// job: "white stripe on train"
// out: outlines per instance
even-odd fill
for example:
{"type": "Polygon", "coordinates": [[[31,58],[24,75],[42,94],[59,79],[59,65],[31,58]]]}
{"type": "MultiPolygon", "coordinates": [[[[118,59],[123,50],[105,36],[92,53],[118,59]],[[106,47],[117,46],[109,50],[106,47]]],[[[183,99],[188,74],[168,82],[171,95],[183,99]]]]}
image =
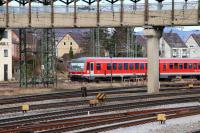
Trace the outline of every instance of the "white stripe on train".
{"type": "MultiPolygon", "coordinates": [[[[163,75],[168,76],[183,75],[200,75],[200,72],[197,72],[193,73],[161,73],[161,77],[163,75]]],[[[83,76],[88,77],[92,76],[101,77],[111,76],[111,74],[105,74],[107,75],[103,74],[70,74],[72,75],[83,76]]],[[[116,76],[120,77],[129,76],[144,75],[146,74],[144,73],[138,73],[134,74],[130,73],[126,74],[122,73],[117,73],[119,74],[112,74],[112,76],[116,76]]]]}

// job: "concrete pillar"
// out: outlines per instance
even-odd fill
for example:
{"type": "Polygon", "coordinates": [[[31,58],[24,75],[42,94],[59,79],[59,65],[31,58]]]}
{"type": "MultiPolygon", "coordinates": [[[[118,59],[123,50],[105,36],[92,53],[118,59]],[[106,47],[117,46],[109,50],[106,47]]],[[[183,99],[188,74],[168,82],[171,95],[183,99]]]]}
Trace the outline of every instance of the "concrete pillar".
{"type": "Polygon", "coordinates": [[[187,9],[188,5],[187,4],[188,0],[185,0],[184,9],[185,11],[187,9]]]}
{"type": "Polygon", "coordinates": [[[157,10],[162,10],[162,5],[163,7],[162,3],[163,2],[158,2],[157,10]]]}
{"type": "Polygon", "coordinates": [[[155,93],[159,92],[159,46],[160,38],[162,34],[163,28],[161,27],[153,27],[149,26],[151,27],[145,27],[144,31],[144,35],[147,37],[147,54],[148,70],[147,68],[148,81],[147,85],[148,89],[148,93],[155,93]]]}

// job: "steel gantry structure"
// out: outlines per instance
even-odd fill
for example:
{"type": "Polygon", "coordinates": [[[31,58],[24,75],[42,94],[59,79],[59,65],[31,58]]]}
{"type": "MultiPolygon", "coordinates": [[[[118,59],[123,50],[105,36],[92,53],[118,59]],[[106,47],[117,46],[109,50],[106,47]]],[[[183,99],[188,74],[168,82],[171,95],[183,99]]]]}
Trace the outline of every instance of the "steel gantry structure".
{"type": "MultiPolygon", "coordinates": [[[[157,92],[158,88],[158,81],[159,81],[157,73],[158,73],[158,53],[156,52],[152,52],[152,48],[153,50],[158,51],[158,45],[162,30],[164,26],[185,25],[200,25],[200,0],[197,1],[188,5],[188,0],[185,0],[184,9],[179,5],[183,5],[179,3],[175,6],[175,0],[171,0],[170,6],[162,5],[163,0],[154,0],[158,2],[156,10],[154,5],[153,7],[149,4],[149,0],[145,0],[145,3],[139,6],[136,4],[141,0],[128,0],[134,3],[132,6],[125,4],[125,0],[105,0],[111,4],[111,10],[108,9],[100,5],[101,1],[99,0],[81,0],[89,5],[86,9],[89,11],[84,12],[85,8],[81,11],[81,7],[77,4],[78,0],[0,0],[0,8],[2,9],[0,13],[0,27],[4,29],[5,28],[19,28],[20,42],[20,62],[21,76],[20,85],[27,87],[29,83],[31,83],[29,78],[27,75],[27,57],[26,32],[26,28],[45,28],[43,32],[44,37],[40,46],[42,50],[41,53],[41,67],[43,71],[41,78],[43,84],[54,84],[55,80],[55,45],[54,32],[53,28],[85,27],[91,27],[95,28],[104,27],[117,27],[124,26],[128,27],[145,26],[145,34],[148,39],[147,43],[149,47],[147,51],[148,51],[148,65],[155,69],[155,72],[148,68],[148,84],[150,92],[157,92]],[[65,4],[65,8],[67,12],[62,12],[59,6],[58,9],[54,3],[58,1],[65,4]],[[19,11],[13,7],[8,4],[13,1],[18,2],[19,4],[19,11]],[[34,8],[31,3],[40,3],[45,7],[38,7],[34,8]],[[119,1],[120,3],[116,12],[114,4],[119,1]],[[48,9],[43,12],[42,8],[48,9]],[[195,7],[188,8],[193,5],[195,7]],[[37,8],[37,11],[33,10],[37,8]],[[95,6],[91,6],[95,4],[95,6]],[[176,7],[177,5],[180,7],[176,7]]],[[[97,48],[99,48],[101,44],[98,44],[98,36],[97,38],[97,48]]],[[[132,37],[127,34],[127,41],[132,37]]],[[[129,55],[129,51],[127,51],[127,55],[129,55]]],[[[128,48],[130,43],[128,42],[128,48]]]]}
{"type": "Polygon", "coordinates": [[[171,0],[171,3],[163,4],[163,0],[153,0],[159,2],[156,4],[149,4],[149,0],[145,0],[145,3],[136,4],[141,0],[105,0],[112,5],[101,5],[102,1],[98,0],[0,0],[0,8],[2,9],[0,15],[0,27],[5,28],[26,28],[30,27],[39,28],[51,28],[55,27],[57,28],[80,27],[109,27],[132,26],[155,25],[155,26],[178,25],[199,25],[200,15],[200,1],[191,2],[187,0],[183,3],[178,3],[174,1],[176,0],[171,0]],[[20,7],[16,10],[10,3],[13,1],[19,2],[20,7]],[[44,11],[40,5],[40,7],[35,6],[31,3],[41,3],[44,7],[44,11]],[[79,1],[85,2],[88,6],[77,5],[79,1]],[[53,4],[58,1],[63,4],[62,6],[53,4]],[[120,2],[120,5],[115,3],[120,2]],[[62,10],[65,9],[65,11],[62,10]]]}

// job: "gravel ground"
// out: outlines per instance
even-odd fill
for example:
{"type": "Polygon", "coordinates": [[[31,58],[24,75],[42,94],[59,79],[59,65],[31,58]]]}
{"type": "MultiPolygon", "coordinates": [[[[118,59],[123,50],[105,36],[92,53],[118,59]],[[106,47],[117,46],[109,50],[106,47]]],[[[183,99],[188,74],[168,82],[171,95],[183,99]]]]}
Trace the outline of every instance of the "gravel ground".
{"type": "MultiPolygon", "coordinates": [[[[179,127],[176,125],[180,125],[179,124],[178,120],[175,119],[174,121],[177,121],[177,123],[175,123],[171,120],[167,120],[166,125],[161,125],[157,122],[155,122],[148,124],[140,125],[132,127],[116,129],[111,131],[103,132],[102,133],[182,133],[190,131],[200,129],[200,115],[196,115],[198,116],[189,117],[187,121],[185,121],[185,118],[180,118],[181,120],[180,126],[186,126],[186,125],[187,124],[187,126],[188,127],[183,130],[191,128],[187,131],[179,130],[179,127]],[[190,118],[192,118],[196,119],[194,121],[190,118]],[[171,130],[175,129],[174,130],[174,132],[171,131],[171,130]],[[186,124],[184,122],[188,122],[186,124]],[[176,127],[177,130],[175,130],[176,127]],[[169,132],[168,129],[170,130],[169,132]],[[194,125],[194,129],[193,128],[194,125]]],[[[91,114],[91,116],[96,115],[100,115],[118,113],[122,113],[136,111],[148,110],[155,109],[173,108],[184,107],[196,106],[200,105],[200,103],[198,102],[191,102],[193,103],[189,103],[173,104],[165,105],[150,107],[137,108],[128,110],[120,111],[114,111],[105,113],[95,114],[91,114]]],[[[76,133],[87,130],[88,129],[93,129],[93,127],[89,128],[83,129],[80,130],[77,130],[76,133]]],[[[103,127],[106,125],[101,125],[103,126],[97,126],[99,127],[103,127]]],[[[69,133],[74,133],[74,131],[70,132],[66,132],[69,133]]],[[[114,124],[109,124],[112,125],[114,124]]]]}
{"type": "MultiPolygon", "coordinates": [[[[84,86],[88,87],[86,88],[91,88],[91,89],[95,88],[99,88],[116,87],[132,86],[136,86],[135,82],[133,85],[133,83],[129,84],[130,83],[126,82],[123,83],[119,81],[111,83],[113,84],[111,85],[112,84],[108,81],[109,82],[104,82],[102,81],[98,83],[92,82],[89,83],[85,82],[72,82],[68,80],[61,80],[63,81],[59,81],[57,87],[55,86],[50,85],[49,88],[46,88],[40,85],[41,86],[32,87],[31,85],[27,88],[21,88],[19,87],[19,83],[14,83],[10,84],[9,82],[5,82],[5,84],[1,84],[3,82],[0,82],[0,95],[2,97],[10,96],[23,95],[34,94],[38,94],[52,92],[63,90],[68,90],[79,89],[84,86]]],[[[167,84],[165,83],[171,84],[182,83],[187,82],[189,81],[182,80],[184,81],[168,82],[162,82],[162,84],[167,84]]],[[[143,85],[142,83],[138,83],[140,84],[137,84],[139,86],[143,85]]],[[[146,84],[146,83],[144,84],[145,86],[146,84]]],[[[196,80],[195,82],[197,82],[196,80]]]]}
{"type": "Polygon", "coordinates": [[[6,85],[1,85],[0,83],[0,95],[2,98],[8,96],[24,95],[33,94],[39,94],[43,93],[56,92],[64,90],[70,90],[79,89],[84,86],[85,86],[89,89],[102,88],[118,87],[122,87],[126,84],[122,84],[121,82],[115,83],[112,84],[112,87],[110,82],[103,82],[97,83],[93,82],[89,83],[85,82],[84,83],[78,82],[70,82],[66,81],[68,82],[64,82],[58,83],[57,89],[56,87],[54,87],[50,86],[49,88],[45,88],[40,86],[41,87],[37,87],[19,88],[19,87],[17,83],[13,85],[8,84],[6,85]]]}
{"type": "MultiPolygon", "coordinates": [[[[76,106],[70,106],[58,108],[52,108],[37,110],[30,110],[29,113],[30,114],[44,113],[53,111],[65,109],[65,110],[72,109],[77,109],[87,107],[90,105],[88,104],[84,105],[86,104],[82,105],[76,106]]],[[[120,101],[122,102],[117,101],[109,102],[108,103],[106,102],[102,104],[106,105],[118,104],[123,103],[130,103],[130,101],[135,102],[141,102],[160,99],[168,99],[168,97],[160,97],[158,98],[154,98],[142,99],[132,100],[120,101]]],[[[14,113],[0,114],[0,120],[2,116],[4,118],[15,116],[22,115],[20,112],[16,112],[14,113]]],[[[51,103],[51,102],[56,104],[56,101],[59,102],[57,101],[62,101],[60,100],[48,100],[43,103],[51,103]]],[[[177,97],[177,96],[173,96],[169,98],[176,97],[177,97]]],[[[195,94],[198,95],[200,94],[195,94]]],[[[41,101],[40,104],[42,103],[41,101]]],[[[180,97],[182,97],[181,95],[180,97]]],[[[38,103],[37,101],[36,103],[38,103]]]]}
{"type": "MultiPolygon", "coordinates": [[[[25,104],[32,105],[42,104],[51,103],[65,102],[70,101],[75,101],[86,100],[90,100],[95,98],[95,96],[89,96],[85,98],[80,97],[70,98],[55,99],[45,100],[30,102],[26,102],[20,103],[8,104],[2,105],[1,104],[0,109],[14,107],[21,106],[25,104]]],[[[139,93],[131,93],[115,94],[111,94],[107,95],[107,98],[121,97],[130,96],[134,96],[147,95],[147,93],[146,92],[143,92],[139,93]]],[[[167,92],[160,92],[160,94],[163,94],[171,92],[169,91],[167,92]]],[[[141,90],[141,88],[134,88],[134,90],[141,90]]],[[[124,89],[124,91],[127,90],[131,90],[129,89],[124,89]]],[[[172,91],[175,92],[181,92],[179,91],[172,91]]],[[[96,94],[98,93],[97,91],[96,94]]]]}
{"type": "Polygon", "coordinates": [[[197,131],[200,130],[200,115],[193,115],[195,116],[191,116],[179,118],[167,120],[165,125],[162,125],[158,122],[152,122],[152,123],[135,126],[134,127],[122,128],[110,131],[104,132],[105,133],[188,133],[193,131],[197,131]]]}
{"type": "MultiPolygon", "coordinates": [[[[56,111],[60,111],[64,110],[80,108],[87,107],[90,105],[81,105],[79,106],[73,106],[57,108],[48,109],[36,110],[32,110],[25,114],[24,114],[21,112],[9,113],[0,115],[0,120],[3,119],[9,118],[22,116],[27,115],[34,115],[43,113],[47,113],[56,111]]],[[[161,105],[152,107],[148,107],[138,108],[126,110],[118,111],[113,111],[104,113],[90,114],[93,115],[102,115],[107,114],[120,113],[136,111],[145,110],[153,109],[168,108],[185,107],[192,106],[196,106],[200,105],[200,103],[198,102],[193,102],[189,103],[185,103],[177,104],[161,105]]]]}

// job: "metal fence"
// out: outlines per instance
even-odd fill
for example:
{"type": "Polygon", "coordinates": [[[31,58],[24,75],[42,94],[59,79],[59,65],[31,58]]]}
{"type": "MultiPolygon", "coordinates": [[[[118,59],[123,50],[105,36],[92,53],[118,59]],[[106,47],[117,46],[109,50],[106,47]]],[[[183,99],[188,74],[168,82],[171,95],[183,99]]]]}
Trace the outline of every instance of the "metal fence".
{"type": "MultiPolygon", "coordinates": [[[[198,9],[198,1],[192,1],[187,3],[183,2],[175,2],[175,10],[180,10],[198,9]]],[[[109,5],[101,5],[101,1],[100,3],[100,7],[99,8],[100,12],[120,12],[121,10],[121,5],[119,4],[115,4],[111,5],[112,4],[108,3],[109,5]]],[[[162,4],[154,3],[149,3],[149,9],[150,11],[167,10],[171,10],[172,8],[172,3],[166,3],[162,4]]],[[[145,6],[142,2],[142,4],[125,4],[127,3],[123,4],[124,10],[126,12],[139,11],[143,11],[145,10],[145,6]]],[[[65,5],[54,5],[54,12],[57,13],[73,13],[74,11],[74,6],[72,5],[67,6],[65,5]]],[[[17,14],[21,14],[28,13],[29,11],[29,7],[27,6],[9,6],[9,10],[8,8],[9,13],[17,14]]],[[[90,6],[88,5],[77,5],[76,7],[76,11],[79,12],[97,12],[97,5],[94,5],[94,4],[90,6]]],[[[31,7],[31,12],[34,13],[50,13],[51,11],[51,6],[35,6],[35,5],[31,7]]],[[[0,13],[5,13],[6,11],[6,6],[1,6],[0,9],[0,13]]]]}

